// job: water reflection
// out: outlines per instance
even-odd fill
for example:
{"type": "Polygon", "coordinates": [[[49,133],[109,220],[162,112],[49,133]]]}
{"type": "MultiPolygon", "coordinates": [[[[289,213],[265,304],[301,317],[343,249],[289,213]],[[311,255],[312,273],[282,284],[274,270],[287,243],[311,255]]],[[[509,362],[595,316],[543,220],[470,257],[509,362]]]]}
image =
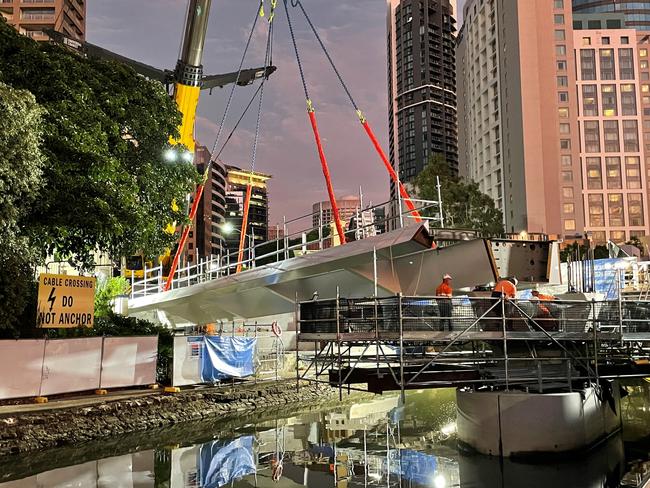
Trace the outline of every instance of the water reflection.
{"type": "Polygon", "coordinates": [[[0,484],[1,488],[117,487],[138,488],[153,487],[190,488],[305,486],[329,488],[384,487],[414,488],[481,487],[570,487],[609,488],[638,485],[648,471],[650,384],[642,383],[634,387],[633,394],[624,401],[625,435],[613,438],[586,457],[573,461],[538,464],[524,464],[460,452],[456,447],[454,390],[429,390],[409,393],[404,405],[397,395],[387,395],[346,407],[253,423],[239,427],[234,434],[224,435],[216,431],[211,442],[199,442],[180,438],[174,446],[166,442],[156,448],[52,470],[0,484]]]}

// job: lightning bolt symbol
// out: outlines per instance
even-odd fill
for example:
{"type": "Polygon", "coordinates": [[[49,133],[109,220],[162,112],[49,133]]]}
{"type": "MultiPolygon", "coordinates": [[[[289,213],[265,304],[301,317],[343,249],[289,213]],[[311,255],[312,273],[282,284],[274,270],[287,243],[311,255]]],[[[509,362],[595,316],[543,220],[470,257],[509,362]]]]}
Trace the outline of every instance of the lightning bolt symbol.
{"type": "Polygon", "coordinates": [[[55,298],[54,293],[56,288],[54,287],[52,288],[47,301],[50,303],[50,307],[49,311],[51,312],[55,302],[55,298]]]}

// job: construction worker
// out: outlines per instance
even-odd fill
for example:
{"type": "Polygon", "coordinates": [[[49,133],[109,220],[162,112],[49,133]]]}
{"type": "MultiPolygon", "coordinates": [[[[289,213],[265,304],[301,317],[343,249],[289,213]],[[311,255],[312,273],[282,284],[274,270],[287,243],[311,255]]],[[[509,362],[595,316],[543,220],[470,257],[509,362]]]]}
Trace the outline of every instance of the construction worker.
{"type": "Polygon", "coordinates": [[[492,298],[503,298],[514,299],[516,296],[516,288],[518,281],[516,277],[511,277],[513,278],[502,279],[496,283],[492,293],[492,298]]]}
{"type": "Polygon", "coordinates": [[[541,301],[551,301],[556,300],[556,297],[552,295],[544,294],[540,293],[538,290],[534,290],[531,292],[533,297],[541,301]]]}
{"type": "Polygon", "coordinates": [[[536,319],[537,318],[545,319],[541,326],[546,330],[555,330],[558,324],[555,321],[548,306],[542,302],[548,302],[556,300],[556,297],[552,295],[540,293],[537,289],[532,291],[533,300],[537,301],[536,319]]]}
{"type": "Polygon", "coordinates": [[[441,318],[439,328],[440,331],[448,330],[451,331],[452,327],[451,318],[453,309],[452,306],[452,302],[453,290],[451,286],[452,277],[448,274],[445,274],[441,283],[436,289],[436,297],[441,297],[436,299],[437,301],[439,312],[441,318]]]}

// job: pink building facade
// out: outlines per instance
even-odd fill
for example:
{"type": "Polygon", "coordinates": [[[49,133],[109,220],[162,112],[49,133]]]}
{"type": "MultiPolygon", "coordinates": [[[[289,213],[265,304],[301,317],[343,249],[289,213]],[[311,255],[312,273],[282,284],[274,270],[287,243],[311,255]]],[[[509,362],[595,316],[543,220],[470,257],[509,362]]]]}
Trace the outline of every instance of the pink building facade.
{"type": "MultiPolygon", "coordinates": [[[[640,64],[636,30],[627,29],[606,30],[574,30],[573,41],[576,63],[576,83],[578,120],[580,129],[579,138],[573,141],[580,144],[581,180],[581,191],[585,222],[584,231],[591,234],[595,242],[624,242],[632,238],[648,235],[648,185],[643,130],[643,110],[641,95],[646,85],[640,83],[639,68],[640,64]]],[[[568,175],[562,171],[562,181],[568,180],[568,175]]]]}

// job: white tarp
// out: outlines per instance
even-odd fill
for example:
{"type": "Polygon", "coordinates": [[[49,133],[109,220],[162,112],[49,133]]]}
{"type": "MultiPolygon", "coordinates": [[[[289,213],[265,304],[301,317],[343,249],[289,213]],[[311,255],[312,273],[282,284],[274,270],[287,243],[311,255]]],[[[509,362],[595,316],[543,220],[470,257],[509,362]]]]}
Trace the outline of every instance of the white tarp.
{"type": "Polygon", "coordinates": [[[142,385],[149,385],[155,383],[156,377],[157,344],[158,340],[157,336],[150,337],[113,337],[104,339],[104,350],[102,359],[101,380],[101,388],[111,388],[142,385]]]}
{"type": "Polygon", "coordinates": [[[101,352],[103,339],[99,337],[55,340],[46,342],[41,389],[41,395],[44,396],[63,393],[91,390],[99,388],[100,379],[101,352]]]}
{"type": "Polygon", "coordinates": [[[0,345],[0,399],[6,399],[37,396],[39,392],[45,344],[46,340],[1,340],[0,345]]]}

